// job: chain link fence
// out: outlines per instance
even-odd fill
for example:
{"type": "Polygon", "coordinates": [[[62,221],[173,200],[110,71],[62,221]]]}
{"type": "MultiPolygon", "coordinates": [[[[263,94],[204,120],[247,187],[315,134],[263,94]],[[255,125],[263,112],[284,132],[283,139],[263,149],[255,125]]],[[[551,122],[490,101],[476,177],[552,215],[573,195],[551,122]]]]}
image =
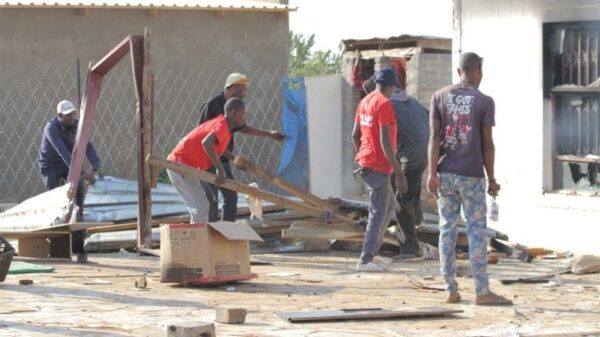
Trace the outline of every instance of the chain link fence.
{"type": "MultiPolygon", "coordinates": [[[[56,115],[56,104],[63,99],[69,99],[78,104],[78,83],[75,70],[47,68],[29,70],[26,75],[9,75],[0,73],[0,113],[4,118],[0,128],[0,202],[19,202],[44,191],[37,162],[37,157],[44,127],[49,120],[56,115]]],[[[182,137],[197,125],[202,104],[222,90],[225,79],[230,71],[218,69],[168,67],[155,70],[154,151],[166,156],[182,137]]],[[[135,99],[130,65],[124,62],[112,70],[103,82],[102,91],[97,107],[91,139],[102,159],[102,170],[104,174],[129,179],[136,179],[136,148],[135,99]]],[[[286,69],[255,69],[244,72],[251,80],[246,101],[248,114],[247,119],[249,125],[267,130],[280,129],[280,115],[283,93],[281,82],[286,73],[286,69]]],[[[274,172],[280,159],[281,144],[269,139],[249,136],[238,133],[235,137],[236,152],[274,172]]],[[[245,172],[237,171],[235,176],[242,182],[248,183],[256,180],[245,172]]],[[[85,73],[81,72],[81,87],[83,92],[85,73]]],[[[261,187],[270,188],[269,184],[263,181],[261,187]]]]}

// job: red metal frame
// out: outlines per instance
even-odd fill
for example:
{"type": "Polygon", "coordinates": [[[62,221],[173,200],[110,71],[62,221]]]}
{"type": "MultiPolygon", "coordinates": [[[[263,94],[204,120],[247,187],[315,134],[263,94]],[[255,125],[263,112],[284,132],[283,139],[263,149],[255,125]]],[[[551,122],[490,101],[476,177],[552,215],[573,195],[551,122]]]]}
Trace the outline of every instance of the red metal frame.
{"type": "Polygon", "coordinates": [[[150,167],[145,160],[148,154],[152,152],[153,92],[153,74],[150,68],[150,45],[149,41],[150,31],[146,27],[144,36],[136,35],[126,37],[88,71],[81,112],[69,173],[67,180],[71,185],[68,195],[69,203],[66,221],[71,223],[74,202],[83,166],[87,146],[90,136],[97,102],[100,95],[103,77],[113,68],[131,51],[134,86],[138,103],[136,114],[137,138],[138,203],[138,237],[137,244],[138,248],[150,248],[151,242],[151,175],[150,167]]]}

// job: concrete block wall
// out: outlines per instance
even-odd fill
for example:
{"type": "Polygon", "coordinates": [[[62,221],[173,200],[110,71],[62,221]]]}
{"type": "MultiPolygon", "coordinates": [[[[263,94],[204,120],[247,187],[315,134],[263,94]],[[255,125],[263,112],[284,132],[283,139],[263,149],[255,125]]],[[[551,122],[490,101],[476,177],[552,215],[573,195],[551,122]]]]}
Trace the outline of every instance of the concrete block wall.
{"type": "Polygon", "coordinates": [[[443,87],[452,83],[452,58],[451,54],[414,54],[408,63],[407,76],[407,93],[415,98],[428,109],[429,107],[431,96],[434,92],[443,87]]]}
{"type": "Polygon", "coordinates": [[[360,100],[360,92],[356,89],[352,87],[352,67],[354,62],[354,58],[347,58],[342,60],[342,73],[343,77],[342,86],[342,98],[343,102],[342,107],[342,171],[342,197],[354,197],[364,195],[364,187],[360,178],[355,179],[352,172],[355,166],[354,162],[355,152],[352,137],[352,132],[356,110],[356,108],[360,100]]]}

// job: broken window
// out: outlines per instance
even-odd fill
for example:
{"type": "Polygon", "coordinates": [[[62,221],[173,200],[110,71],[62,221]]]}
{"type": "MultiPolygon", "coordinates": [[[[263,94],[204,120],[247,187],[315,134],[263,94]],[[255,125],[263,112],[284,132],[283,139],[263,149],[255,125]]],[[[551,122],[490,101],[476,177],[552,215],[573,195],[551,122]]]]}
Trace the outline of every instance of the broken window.
{"type": "Polygon", "coordinates": [[[600,20],[591,22],[563,23],[550,23],[544,25],[544,96],[552,100],[553,122],[553,189],[560,190],[590,191],[597,194],[600,190],[600,182],[597,177],[600,170],[600,69],[599,53],[600,39],[600,20]]]}

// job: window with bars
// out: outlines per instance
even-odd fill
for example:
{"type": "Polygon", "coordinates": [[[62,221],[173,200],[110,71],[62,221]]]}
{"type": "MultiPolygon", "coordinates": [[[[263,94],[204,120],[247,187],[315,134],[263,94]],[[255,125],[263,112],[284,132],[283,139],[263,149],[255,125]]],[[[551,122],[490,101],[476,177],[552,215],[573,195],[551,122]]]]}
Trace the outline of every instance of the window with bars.
{"type": "Polygon", "coordinates": [[[589,190],[596,193],[600,192],[600,182],[597,177],[600,170],[600,63],[599,59],[600,41],[600,21],[593,22],[549,23],[544,25],[544,95],[552,100],[553,123],[553,188],[559,190],[589,190]]]}

